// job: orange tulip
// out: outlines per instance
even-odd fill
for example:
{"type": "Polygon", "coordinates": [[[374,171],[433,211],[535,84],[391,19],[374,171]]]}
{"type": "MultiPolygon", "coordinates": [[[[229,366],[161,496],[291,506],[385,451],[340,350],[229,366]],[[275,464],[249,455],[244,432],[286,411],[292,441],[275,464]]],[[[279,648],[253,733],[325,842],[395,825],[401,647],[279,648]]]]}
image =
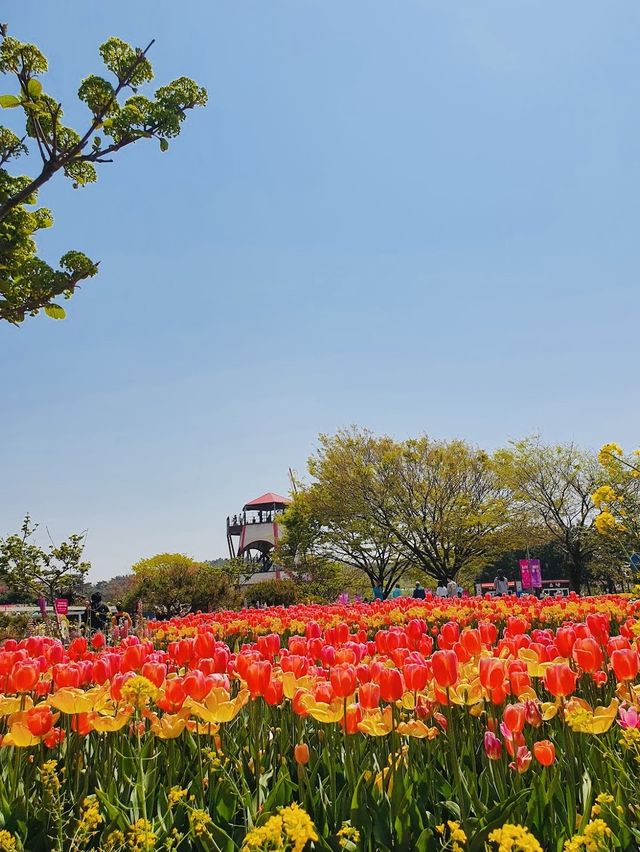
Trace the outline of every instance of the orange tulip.
{"type": "Polygon", "coordinates": [[[535,742],[533,746],[533,753],[537,761],[543,766],[547,767],[553,764],[556,758],[555,746],[550,740],[542,740],[541,741],[535,742]]]}
{"type": "Polygon", "coordinates": [[[330,674],[330,682],[335,696],[343,698],[349,697],[355,692],[356,686],[356,671],[353,665],[344,663],[332,668],[330,674]]]}
{"type": "Polygon", "coordinates": [[[377,708],[379,705],[381,693],[379,684],[371,682],[360,684],[358,692],[359,702],[362,707],[369,710],[377,708]]]}
{"type": "Polygon", "coordinates": [[[15,687],[15,691],[19,693],[24,693],[31,692],[34,688],[39,679],[39,670],[38,666],[30,662],[18,662],[14,668],[13,673],[13,679],[15,687]]]}
{"type": "Polygon", "coordinates": [[[380,674],[379,684],[380,688],[380,693],[383,700],[387,702],[393,702],[399,700],[402,696],[404,692],[404,687],[401,674],[397,669],[384,669],[380,674]]]}
{"type": "Polygon", "coordinates": [[[310,757],[309,746],[304,743],[300,743],[295,745],[294,750],[294,755],[296,763],[300,765],[304,765],[308,764],[310,757]]]}

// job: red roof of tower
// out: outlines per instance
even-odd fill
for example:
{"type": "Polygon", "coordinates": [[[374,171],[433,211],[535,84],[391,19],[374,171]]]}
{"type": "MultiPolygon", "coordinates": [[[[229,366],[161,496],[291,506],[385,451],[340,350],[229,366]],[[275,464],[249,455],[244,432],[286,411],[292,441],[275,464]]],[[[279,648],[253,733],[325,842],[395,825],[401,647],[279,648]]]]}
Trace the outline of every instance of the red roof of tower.
{"type": "Polygon", "coordinates": [[[270,492],[268,492],[256,498],[244,505],[243,510],[252,509],[270,508],[276,505],[284,506],[292,502],[289,498],[270,492]]]}

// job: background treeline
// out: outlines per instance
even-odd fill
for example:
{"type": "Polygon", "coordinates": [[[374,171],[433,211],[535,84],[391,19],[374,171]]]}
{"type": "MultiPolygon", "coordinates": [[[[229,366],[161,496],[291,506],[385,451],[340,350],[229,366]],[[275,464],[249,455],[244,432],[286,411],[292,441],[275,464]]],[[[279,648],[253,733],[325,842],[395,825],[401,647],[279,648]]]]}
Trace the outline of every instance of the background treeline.
{"type": "Polygon", "coordinates": [[[400,441],[353,427],[331,436],[320,436],[318,449],[308,462],[309,481],[297,484],[292,504],[282,517],[286,533],[276,557],[298,579],[314,575],[320,566],[332,563],[347,566],[367,578],[369,587],[379,585],[387,595],[396,583],[405,587],[417,579],[429,586],[452,577],[468,588],[476,578],[492,581],[498,569],[515,579],[518,575],[518,560],[528,555],[541,558],[546,578],[568,578],[574,591],[620,588],[631,580],[630,557],[638,547],[638,520],[640,513],[640,473],[617,445],[607,445],[598,453],[584,450],[572,443],[550,446],[534,435],[491,453],[461,440],[433,440],[426,436],[400,441]],[[601,495],[614,490],[622,516],[615,521],[601,495]]]}
{"type": "Polygon", "coordinates": [[[160,554],[137,562],[130,573],[92,584],[85,582],[91,564],[84,559],[84,533],[73,534],[64,542],[43,547],[35,542],[36,526],[27,515],[19,532],[0,540],[0,603],[34,602],[41,596],[51,603],[59,595],[79,604],[97,590],[106,602],[119,602],[132,611],[141,599],[146,612],[153,609],[167,616],[189,611],[239,607],[245,604],[290,604],[299,601],[333,601],[343,592],[370,596],[373,586],[380,586],[386,596],[397,583],[406,590],[418,580],[428,587],[452,577],[469,590],[476,579],[491,581],[500,569],[511,579],[519,577],[518,560],[528,555],[540,558],[546,579],[568,579],[575,591],[619,591],[632,584],[631,556],[640,549],[640,475],[637,452],[627,457],[616,444],[607,444],[597,454],[572,444],[549,445],[534,435],[491,453],[461,440],[435,440],[426,436],[400,441],[355,428],[319,437],[318,448],[308,462],[308,477],[294,485],[291,504],[280,518],[283,533],[273,559],[282,569],[283,580],[245,585],[247,573],[259,567],[238,559],[199,561],[183,554],[160,554]]]}

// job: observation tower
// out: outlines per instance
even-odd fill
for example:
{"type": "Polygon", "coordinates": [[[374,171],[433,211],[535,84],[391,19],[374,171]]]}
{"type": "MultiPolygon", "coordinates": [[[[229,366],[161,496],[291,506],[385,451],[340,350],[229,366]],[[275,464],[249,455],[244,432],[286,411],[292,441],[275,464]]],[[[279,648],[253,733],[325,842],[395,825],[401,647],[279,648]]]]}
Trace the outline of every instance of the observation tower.
{"type": "MultiPolygon", "coordinates": [[[[227,536],[230,558],[241,558],[253,563],[252,569],[264,572],[272,569],[271,554],[278,540],[278,524],[275,519],[278,514],[282,512],[291,501],[287,498],[272,492],[268,492],[244,504],[240,514],[227,517],[227,536]]],[[[277,569],[276,576],[280,576],[277,569]]]]}

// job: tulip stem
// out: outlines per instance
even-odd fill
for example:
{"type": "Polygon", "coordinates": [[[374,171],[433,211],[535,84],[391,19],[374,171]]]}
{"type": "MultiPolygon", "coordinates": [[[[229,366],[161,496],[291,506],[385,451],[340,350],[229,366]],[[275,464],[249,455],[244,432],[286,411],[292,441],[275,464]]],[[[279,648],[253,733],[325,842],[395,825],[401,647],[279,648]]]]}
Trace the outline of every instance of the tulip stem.
{"type": "Polygon", "coordinates": [[[449,697],[449,690],[447,687],[447,703],[446,707],[447,729],[447,741],[449,749],[451,768],[457,793],[463,826],[467,820],[467,808],[466,797],[463,788],[458,757],[457,743],[456,739],[452,708],[449,697]]]}

